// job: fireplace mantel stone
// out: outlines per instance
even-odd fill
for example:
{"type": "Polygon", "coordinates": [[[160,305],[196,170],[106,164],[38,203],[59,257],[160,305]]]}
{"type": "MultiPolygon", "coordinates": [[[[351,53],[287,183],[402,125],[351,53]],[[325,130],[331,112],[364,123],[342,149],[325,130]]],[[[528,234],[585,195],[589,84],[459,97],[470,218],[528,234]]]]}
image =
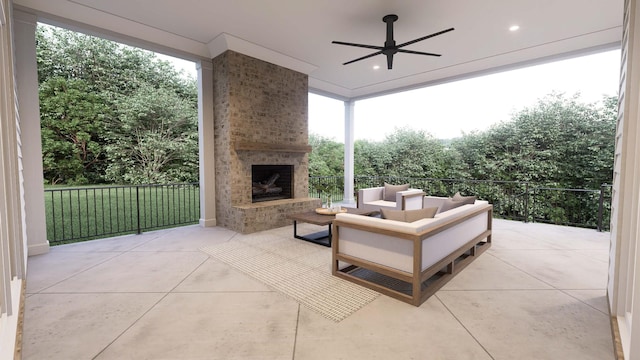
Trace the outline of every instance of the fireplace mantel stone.
{"type": "Polygon", "coordinates": [[[300,145],[280,144],[276,144],[256,142],[239,141],[235,143],[234,149],[237,151],[261,151],[263,152],[268,151],[279,152],[302,153],[310,153],[313,148],[309,145],[300,145]]]}

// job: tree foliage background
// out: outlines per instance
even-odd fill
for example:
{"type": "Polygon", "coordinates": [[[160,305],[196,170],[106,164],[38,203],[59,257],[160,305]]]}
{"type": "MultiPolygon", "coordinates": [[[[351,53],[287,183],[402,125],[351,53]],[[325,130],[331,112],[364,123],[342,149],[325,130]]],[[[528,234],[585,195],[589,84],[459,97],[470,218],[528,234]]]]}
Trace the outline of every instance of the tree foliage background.
{"type": "MultiPolygon", "coordinates": [[[[576,95],[571,97],[552,93],[538,101],[535,105],[515,113],[510,120],[499,123],[484,131],[472,132],[451,140],[437,140],[426,132],[408,129],[397,129],[380,142],[357,140],[354,146],[356,185],[378,186],[383,181],[409,182],[412,187],[423,189],[427,194],[439,196],[452,196],[455,191],[461,191],[467,195],[473,194],[494,204],[494,216],[594,227],[606,225],[609,208],[607,201],[603,202],[603,222],[599,218],[600,191],[567,191],[558,189],[600,189],[601,185],[611,183],[613,175],[617,97],[606,97],[600,102],[589,104],[579,102],[576,95]]],[[[310,176],[336,175],[343,177],[343,147],[341,143],[311,135],[313,151],[310,157],[310,176]]]]}
{"type": "MultiPolygon", "coordinates": [[[[578,97],[552,93],[541,99],[533,106],[515,113],[511,120],[502,122],[484,131],[469,133],[447,142],[436,139],[425,131],[408,129],[397,129],[380,142],[357,140],[354,145],[355,175],[360,176],[381,176],[448,179],[466,179],[531,182],[535,184],[552,187],[586,189],[598,189],[600,184],[612,182],[617,104],[617,97],[605,97],[601,102],[590,104],[578,102],[578,97]]],[[[310,176],[343,175],[343,144],[311,134],[309,139],[314,150],[310,156],[310,176]]]]}
{"type": "Polygon", "coordinates": [[[39,26],[36,33],[44,173],[45,181],[50,184],[147,183],[162,183],[198,180],[197,91],[195,80],[187,78],[175,70],[169,62],[159,60],[153,53],[87,35],[53,27],[39,26]]]}

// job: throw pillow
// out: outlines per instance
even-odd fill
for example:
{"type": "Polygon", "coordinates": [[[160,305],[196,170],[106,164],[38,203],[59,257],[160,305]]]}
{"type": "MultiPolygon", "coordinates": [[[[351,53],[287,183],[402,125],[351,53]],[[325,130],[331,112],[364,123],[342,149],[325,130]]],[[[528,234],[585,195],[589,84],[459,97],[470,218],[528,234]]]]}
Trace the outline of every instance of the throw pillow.
{"type": "Polygon", "coordinates": [[[454,201],[462,201],[464,206],[464,204],[474,204],[476,199],[476,197],[474,196],[461,196],[460,192],[456,192],[452,199],[454,201]]]}
{"type": "Polygon", "coordinates": [[[388,184],[385,181],[384,186],[383,199],[386,201],[396,202],[396,193],[399,191],[405,191],[409,189],[409,184],[398,185],[394,185],[388,184]]]}
{"type": "Polygon", "coordinates": [[[465,205],[463,201],[455,201],[451,198],[445,200],[440,207],[440,213],[465,205]]]}
{"type": "Polygon", "coordinates": [[[391,220],[406,222],[413,222],[421,219],[428,218],[433,218],[437,211],[438,207],[432,207],[430,208],[419,209],[413,210],[395,210],[391,209],[381,208],[381,218],[391,220]]]}
{"type": "Polygon", "coordinates": [[[435,215],[438,209],[437,207],[426,208],[413,210],[405,210],[405,222],[412,222],[426,218],[434,218],[435,215]]]}
{"type": "Polygon", "coordinates": [[[405,221],[405,218],[404,211],[400,210],[396,210],[390,209],[382,208],[380,209],[381,213],[381,217],[382,219],[386,219],[400,221],[405,221]]]}

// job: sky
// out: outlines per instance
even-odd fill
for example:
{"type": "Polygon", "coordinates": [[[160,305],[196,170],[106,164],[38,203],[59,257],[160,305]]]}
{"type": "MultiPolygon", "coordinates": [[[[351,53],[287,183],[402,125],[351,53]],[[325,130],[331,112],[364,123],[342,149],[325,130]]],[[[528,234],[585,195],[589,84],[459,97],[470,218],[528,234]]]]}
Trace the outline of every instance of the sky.
{"type": "MultiPolygon", "coordinates": [[[[423,130],[440,139],[450,139],[475,130],[486,130],[493,124],[510,120],[512,114],[534,105],[541,99],[553,92],[563,93],[569,96],[579,93],[581,101],[586,103],[599,102],[606,95],[612,96],[617,95],[619,80],[620,49],[520,69],[408,91],[396,94],[357,101],[355,107],[354,138],[380,142],[396,129],[405,127],[417,130],[423,130]]],[[[344,143],[344,102],[314,94],[309,94],[309,132],[344,143]]],[[[182,69],[196,79],[195,63],[157,54],[162,59],[171,61],[178,70],[182,69]]]]}
{"type": "MultiPolygon", "coordinates": [[[[620,50],[614,50],[586,56],[500,73],[359,101],[355,102],[354,138],[375,141],[381,141],[396,129],[406,127],[427,132],[439,139],[450,139],[475,130],[487,130],[492,124],[510,120],[513,113],[535,105],[538,101],[554,91],[571,96],[580,92],[580,100],[587,103],[598,102],[606,95],[617,96],[619,81],[620,50]]],[[[309,132],[344,143],[344,102],[313,94],[309,94],[309,132]]]]}

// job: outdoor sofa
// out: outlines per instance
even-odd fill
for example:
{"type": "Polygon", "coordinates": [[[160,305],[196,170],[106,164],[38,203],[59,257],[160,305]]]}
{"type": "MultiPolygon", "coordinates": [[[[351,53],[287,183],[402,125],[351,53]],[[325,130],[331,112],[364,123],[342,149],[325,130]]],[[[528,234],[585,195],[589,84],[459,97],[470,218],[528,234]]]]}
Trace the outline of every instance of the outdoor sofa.
{"type": "MultiPolygon", "coordinates": [[[[478,256],[491,246],[492,224],[492,206],[487,201],[473,200],[473,202],[437,214],[432,218],[426,218],[411,222],[407,222],[343,213],[335,216],[332,245],[332,271],[333,275],[369,288],[415,306],[419,306],[478,256]]],[[[452,200],[447,198],[440,198],[440,206],[452,200]]]]}

